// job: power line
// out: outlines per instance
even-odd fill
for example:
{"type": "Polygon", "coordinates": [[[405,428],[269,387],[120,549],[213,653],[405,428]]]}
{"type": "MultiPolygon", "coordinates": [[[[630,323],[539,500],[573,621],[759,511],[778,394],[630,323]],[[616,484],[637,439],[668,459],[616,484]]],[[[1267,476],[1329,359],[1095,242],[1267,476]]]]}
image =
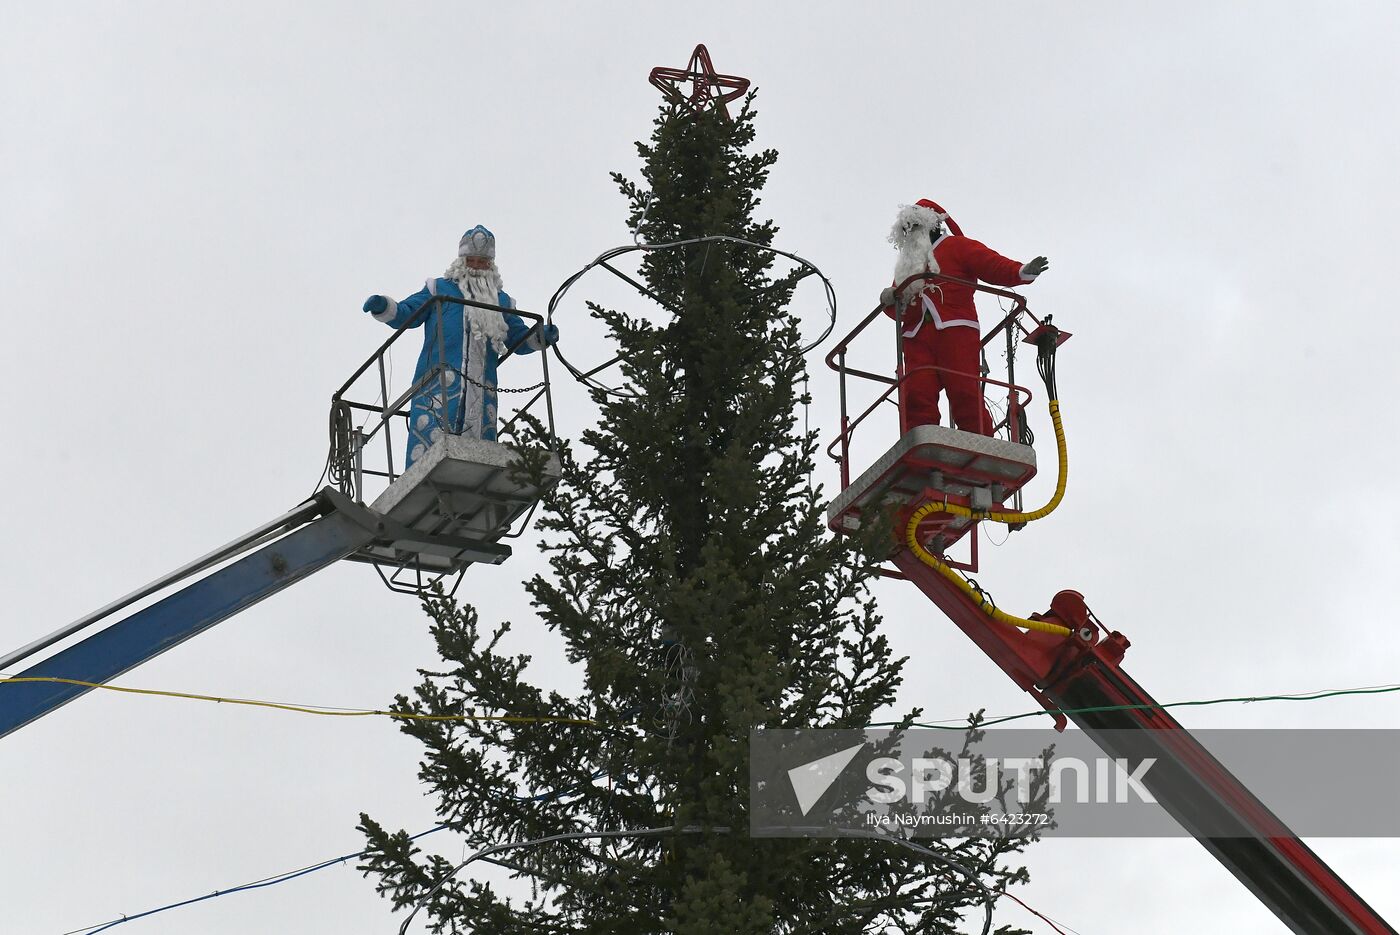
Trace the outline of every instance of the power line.
{"type": "Polygon", "coordinates": [[[378,716],[401,720],[462,722],[553,723],[586,726],[599,726],[598,722],[586,719],[557,716],[489,715],[436,715],[365,708],[350,708],[297,704],[281,702],[217,696],[193,693],[119,686],[59,677],[0,677],[0,684],[37,683],[65,684],[129,694],[202,701],[233,705],[258,707],[297,713],[336,717],[363,717],[378,716]]]}
{"type": "MultiPolygon", "coordinates": [[[[63,935],[94,935],[122,924],[149,916],[227,895],[272,886],[305,876],[311,873],[366,856],[367,851],[363,850],[358,852],[324,860],[308,866],[270,876],[245,884],[168,904],[132,915],[63,933],[63,935]]],[[[521,801],[546,802],[561,798],[606,775],[604,772],[596,772],[587,779],[566,788],[529,796],[515,797],[521,801]]],[[[411,836],[408,840],[416,840],[445,829],[448,825],[442,824],[411,836]]]]}
{"type": "Polygon", "coordinates": [[[693,833],[703,830],[698,828],[674,828],[669,826],[635,830],[619,830],[563,833],[522,841],[500,843],[483,848],[455,866],[422,897],[416,902],[398,930],[399,935],[405,935],[409,925],[426,903],[463,869],[472,862],[506,850],[536,846],[559,841],[572,840],[642,837],[671,833],[693,833]]]}
{"type": "MultiPolygon", "coordinates": [[[[123,924],[168,911],[236,893],[269,887],[303,877],[318,871],[364,857],[369,851],[361,850],[229,888],[167,904],[106,922],[68,931],[62,935],[95,935],[123,924]]],[[[665,833],[697,833],[705,830],[727,832],[727,828],[666,827],[646,829],[564,833],[537,839],[492,845],[480,850],[456,866],[419,901],[399,929],[401,935],[428,899],[467,865],[480,859],[490,862],[490,855],[502,851],[569,839],[652,836],[665,833]]],[[[878,832],[850,829],[837,833],[842,837],[853,837],[884,841],[915,851],[964,876],[983,893],[985,917],[983,935],[990,931],[995,896],[972,870],[931,849],[907,840],[878,832]]],[[[570,787],[529,796],[517,797],[520,801],[548,802],[561,798],[606,775],[601,771],[570,787]]],[[[1064,935],[1058,925],[1011,893],[1003,890],[998,893],[1007,896],[1064,935]]],[[[450,827],[443,824],[411,836],[408,840],[417,840],[450,827]]]]}
{"type": "Polygon", "coordinates": [[[1068,933],[1063,929],[1057,923],[1030,906],[1015,895],[1007,891],[1002,891],[1003,894],[1014,901],[1023,908],[1044,921],[1059,935],[1068,935],[1068,933]]]}
{"type": "MultiPolygon", "coordinates": [[[[337,708],[215,696],[190,693],[116,686],[52,677],[0,677],[0,684],[45,682],[76,685],[131,694],[252,706],[290,712],[329,716],[380,716],[398,719],[415,719],[445,721],[487,721],[521,723],[557,723],[582,726],[602,726],[596,721],[574,718],[501,715],[423,715],[374,709],[337,708]]],[[[1400,692],[1400,684],[1346,688],[1297,693],[1230,697],[1154,704],[1117,705],[1032,711],[992,718],[978,723],[979,728],[1040,716],[1130,710],[1162,710],[1177,707],[1285,701],[1315,701],[1334,697],[1382,694],[1400,692]]],[[[69,931],[63,935],[94,935],[127,922],[218,897],[279,884],[365,855],[366,851],[359,851],[227,889],[183,900],[103,923],[69,931]]],[[[607,773],[598,771],[582,783],[563,789],[520,798],[524,801],[549,801],[571,793],[584,784],[602,778],[607,773]]],[[[942,722],[914,722],[911,727],[962,731],[970,727],[970,722],[964,718],[942,722]]],[[[1058,926],[1010,893],[1005,894],[1059,931],[1058,926]]],[[[897,839],[888,839],[931,856],[938,856],[927,850],[897,839]]],[[[414,840],[444,829],[445,824],[409,837],[414,840]]],[[[875,722],[868,727],[898,727],[901,722],[875,722]]],[[[471,859],[476,859],[503,847],[495,847],[481,852],[471,859]]],[[[535,842],[520,842],[516,847],[535,842]]]]}
{"type": "MultiPolygon", "coordinates": [[[[559,716],[448,714],[437,715],[379,709],[326,706],[218,696],[194,693],[120,686],[56,677],[0,677],[0,683],[48,683],[67,684],[121,693],[253,707],[296,713],[335,717],[384,717],[397,720],[559,724],[573,726],[604,727],[608,725],[596,720],[559,716]]],[[[1400,692],[1400,684],[1394,684],[1296,693],[1226,697],[1155,704],[1135,704],[1035,710],[987,719],[977,725],[979,729],[1032,717],[1131,710],[1162,710],[1179,707],[1283,701],[1312,701],[1341,696],[1382,694],[1400,692]]],[[[970,723],[966,717],[916,722],[910,726],[931,729],[966,730],[970,723]]],[[[900,726],[901,722],[885,721],[865,725],[872,728],[900,726]]]]}
{"type": "MultiPolygon", "coordinates": [[[[326,860],[299,869],[278,874],[245,884],[176,902],[107,922],[69,931],[63,935],[95,935],[119,925],[163,912],[227,895],[271,886],[292,880],[329,867],[362,857],[367,852],[361,851],[326,860]]],[[[416,840],[444,829],[447,825],[441,825],[412,836],[409,840],[416,840]]]]}
{"type": "MultiPolygon", "coordinates": [[[[1173,702],[1162,704],[1133,704],[1054,709],[1042,709],[988,719],[977,724],[978,729],[985,727],[1033,717],[1132,710],[1162,710],[1179,707],[1278,701],[1312,701],[1341,696],[1393,693],[1400,690],[1400,684],[1320,691],[1302,693],[1231,697],[1173,702]]],[[[941,722],[916,722],[910,725],[921,728],[964,731],[971,725],[967,718],[941,722]]],[[[875,722],[868,727],[899,727],[901,722],[875,722]]]]}
{"type": "MultiPolygon", "coordinates": [[[[364,857],[368,851],[358,851],[227,889],[179,901],[107,922],[68,931],[62,935],[96,935],[119,925],[160,913],[220,897],[275,885],[302,877],[326,868],[364,857]]],[[[398,930],[402,935],[423,904],[459,871],[471,863],[500,851],[571,839],[652,836],[665,833],[695,833],[705,830],[697,827],[677,828],[665,827],[631,831],[571,832],[537,839],[493,845],[479,851],[459,864],[419,901],[398,930]]],[[[930,849],[906,840],[879,833],[852,830],[841,835],[886,841],[915,851],[967,876],[984,894],[985,921],[983,935],[989,931],[992,918],[993,895],[973,872],[960,864],[930,849]]],[[[1009,892],[999,891],[1054,927],[1054,923],[1009,892]]],[[[572,790],[525,797],[525,800],[548,801],[572,790]]],[[[411,836],[409,840],[416,840],[445,829],[447,825],[438,826],[411,836]]],[[[725,831],[729,829],[715,828],[711,831],[725,831]]]]}

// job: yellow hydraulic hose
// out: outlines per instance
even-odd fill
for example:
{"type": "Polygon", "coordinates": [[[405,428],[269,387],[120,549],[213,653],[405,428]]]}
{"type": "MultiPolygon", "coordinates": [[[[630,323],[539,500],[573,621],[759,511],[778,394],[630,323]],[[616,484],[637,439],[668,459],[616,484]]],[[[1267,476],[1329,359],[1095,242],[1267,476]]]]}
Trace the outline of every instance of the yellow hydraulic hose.
{"type": "Polygon", "coordinates": [[[1048,403],[1056,438],[1058,462],[1057,484],[1053,496],[1043,507],[1033,511],[978,511],[959,504],[945,503],[928,504],[921,509],[920,519],[932,512],[945,512],[956,515],[981,520],[986,520],[1004,523],[1023,523],[1043,518],[1052,512],[1062,501],[1067,485],[1067,450],[1064,431],[1061,419],[1058,400],[1051,399],[1048,403]]]}
{"type": "Polygon", "coordinates": [[[961,576],[931,553],[917,540],[916,532],[922,511],[922,507],[911,520],[906,532],[906,542],[912,552],[924,563],[938,572],[975,601],[988,616],[1001,623],[1024,629],[1067,636],[1073,634],[1069,628],[1060,625],[1010,615],[995,607],[985,595],[977,591],[961,576]]]}
{"type": "Polygon", "coordinates": [[[1044,517],[1054,510],[1062,500],[1067,482],[1067,453],[1064,433],[1057,400],[1050,400],[1049,406],[1056,436],[1059,468],[1056,490],[1049,502],[1038,510],[1026,512],[994,512],[976,511],[960,505],[936,501],[926,503],[915,511],[907,525],[905,537],[907,546],[924,563],[938,572],[976,602],[989,617],[1001,623],[1024,629],[1066,636],[1072,635],[1072,631],[1064,626],[1010,615],[995,607],[987,596],[974,588],[960,575],[927,550],[917,539],[917,530],[920,522],[931,513],[943,512],[981,520],[989,520],[1006,523],[1027,522],[1044,517]]]}

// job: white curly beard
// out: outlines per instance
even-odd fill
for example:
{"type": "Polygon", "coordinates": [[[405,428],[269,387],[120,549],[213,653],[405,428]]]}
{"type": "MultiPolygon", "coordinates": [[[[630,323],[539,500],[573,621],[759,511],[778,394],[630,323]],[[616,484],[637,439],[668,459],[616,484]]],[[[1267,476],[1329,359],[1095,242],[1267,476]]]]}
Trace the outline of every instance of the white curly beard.
{"type": "MultiPolygon", "coordinates": [[[[909,237],[904,237],[898,245],[899,251],[894,271],[894,284],[897,285],[910,277],[928,272],[933,273],[939,272],[939,266],[932,253],[932,247],[925,229],[916,227],[909,237]]],[[[905,290],[902,305],[906,305],[924,289],[931,285],[927,280],[910,284],[905,290]]]]}
{"type": "MultiPolygon", "coordinates": [[[[498,304],[503,282],[494,261],[488,270],[479,270],[466,266],[464,258],[458,257],[446,270],[444,277],[456,282],[467,300],[493,305],[498,304]]],[[[489,340],[500,354],[505,351],[508,328],[503,315],[484,309],[466,306],[464,312],[473,339],[483,341],[489,340]]]]}

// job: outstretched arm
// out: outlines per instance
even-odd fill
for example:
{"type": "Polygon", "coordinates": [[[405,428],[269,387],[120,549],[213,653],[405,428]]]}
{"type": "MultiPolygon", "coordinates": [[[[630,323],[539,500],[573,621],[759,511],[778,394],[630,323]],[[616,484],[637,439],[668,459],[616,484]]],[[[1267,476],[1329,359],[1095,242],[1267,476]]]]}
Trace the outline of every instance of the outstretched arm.
{"type": "Polygon", "coordinates": [[[417,327],[423,323],[423,318],[413,321],[414,316],[431,297],[427,286],[400,302],[383,295],[372,295],[363,303],[363,310],[371,314],[373,318],[396,329],[401,329],[405,327],[417,327]]]}
{"type": "Polygon", "coordinates": [[[977,279],[990,284],[1004,286],[1018,286],[1034,281],[1037,276],[1048,268],[1048,260],[1041,256],[1024,265],[1012,259],[1003,256],[976,240],[964,237],[961,247],[966,263],[977,279]]]}

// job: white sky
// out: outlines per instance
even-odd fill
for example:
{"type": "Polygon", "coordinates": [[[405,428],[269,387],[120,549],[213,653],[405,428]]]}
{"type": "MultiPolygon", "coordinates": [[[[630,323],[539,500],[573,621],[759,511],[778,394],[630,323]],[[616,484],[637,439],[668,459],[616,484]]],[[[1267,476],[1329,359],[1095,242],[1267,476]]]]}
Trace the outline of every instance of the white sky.
{"type": "MultiPolygon", "coordinates": [[[[652,65],[683,66],[695,42],[707,42],[719,71],[749,76],[760,90],[760,144],[782,152],[762,207],[783,227],[777,245],[810,257],[834,277],[847,329],[887,280],[894,256],[883,239],[897,204],[933,196],[975,237],[1018,259],[1048,253],[1053,269],[1027,295],[1075,336],[1060,354],[1060,386],[1071,452],[1070,495],[1057,515],[985,554],[980,580],[1013,612],[1040,611],[1060,588],[1080,589],[1101,618],[1134,641],[1124,667],[1161,701],[1398,682],[1392,571],[1400,555],[1393,484],[1396,320],[1389,300],[1400,140],[1394,115],[1396,6],[1386,3],[1114,3],[704,4],[47,4],[0,1],[0,294],[8,297],[0,365],[7,386],[1,651],[23,644],[292,506],[309,492],[322,463],[328,396],[388,332],[358,311],[367,293],[406,295],[445,266],[463,229],[480,222],[496,230],[505,282],[524,308],[541,310],[557,284],[603,249],[629,240],[609,170],[636,171],[633,141],[648,135],[659,95],[645,81],[652,65]]],[[[5,931],[54,935],[358,849],[357,812],[415,832],[434,823],[415,776],[419,748],[389,725],[98,693],[0,741],[5,816],[0,885],[5,931]]],[[[365,566],[336,566],[127,675],[125,685],[332,704],[381,707],[435,659],[415,602],[386,592],[365,566]]],[[[1283,932],[1282,927],[1193,841],[1049,841],[1034,850],[1024,900],[1079,932],[1283,932]]],[[[121,933],[384,932],[398,925],[369,884],[347,868],[123,925],[121,933]]],[[[939,717],[1034,706],[909,586],[891,582],[878,593],[898,650],[912,656],[902,702],[939,717]]],[[[462,589],[488,620],[511,618],[540,683],[575,684],[518,584],[542,565],[527,541],[504,567],[472,571],[462,589]]],[[[1189,727],[1394,727],[1400,701],[1387,697],[1185,710],[1189,727]]],[[[1400,920],[1396,840],[1316,840],[1312,846],[1381,912],[1400,920]]],[[[600,361],[605,350],[576,304],[558,319],[572,355],[600,361]]],[[[814,422],[835,425],[834,384],[813,354],[814,422]]],[[[575,435],[588,413],[559,382],[561,428],[575,435]]],[[[998,921],[1050,930],[1008,903],[998,921]]]]}

